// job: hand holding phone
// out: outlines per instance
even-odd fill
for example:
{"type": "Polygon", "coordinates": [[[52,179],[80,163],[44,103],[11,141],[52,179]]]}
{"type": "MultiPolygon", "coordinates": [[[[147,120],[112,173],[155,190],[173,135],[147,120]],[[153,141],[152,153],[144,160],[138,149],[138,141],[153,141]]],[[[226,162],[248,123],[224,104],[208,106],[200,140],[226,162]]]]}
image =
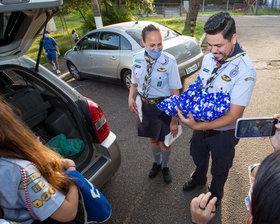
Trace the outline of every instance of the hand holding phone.
{"type": "Polygon", "coordinates": [[[259,117],[261,118],[239,118],[236,123],[236,127],[235,134],[236,138],[243,138],[264,137],[271,137],[275,135],[276,131],[275,123],[276,124],[278,123],[278,119],[274,118],[262,117],[264,118],[259,117]]]}

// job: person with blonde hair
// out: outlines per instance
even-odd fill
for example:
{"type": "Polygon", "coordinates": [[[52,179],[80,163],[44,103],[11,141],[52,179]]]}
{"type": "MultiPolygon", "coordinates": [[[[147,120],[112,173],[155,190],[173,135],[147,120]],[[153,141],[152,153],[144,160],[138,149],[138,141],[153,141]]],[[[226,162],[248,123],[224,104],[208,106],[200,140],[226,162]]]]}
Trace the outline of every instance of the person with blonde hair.
{"type": "Polygon", "coordinates": [[[48,223],[65,222],[69,222],[75,219],[78,208],[78,188],[67,175],[63,174],[63,171],[75,170],[75,162],[69,159],[64,159],[57,153],[48,148],[39,141],[36,136],[17,116],[9,105],[0,98],[0,180],[0,218],[22,223],[32,223],[36,220],[45,221],[48,223]]]}

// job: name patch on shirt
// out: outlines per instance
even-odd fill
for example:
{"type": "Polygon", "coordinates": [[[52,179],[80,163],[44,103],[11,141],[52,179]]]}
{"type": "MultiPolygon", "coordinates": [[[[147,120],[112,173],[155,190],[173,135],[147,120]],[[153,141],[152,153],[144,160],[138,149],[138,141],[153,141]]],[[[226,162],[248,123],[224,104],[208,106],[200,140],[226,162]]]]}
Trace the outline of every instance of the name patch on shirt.
{"type": "Polygon", "coordinates": [[[137,59],[135,59],[134,62],[136,63],[140,63],[141,65],[141,60],[137,59]]]}
{"type": "Polygon", "coordinates": [[[221,77],[224,81],[229,82],[231,81],[231,78],[227,75],[223,74],[225,75],[222,75],[221,77]]]}
{"type": "Polygon", "coordinates": [[[243,80],[247,81],[252,81],[256,80],[252,77],[248,77],[243,80]]]}
{"type": "Polygon", "coordinates": [[[232,79],[233,78],[238,74],[238,69],[239,71],[238,66],[235,66],[235,68],[231,70],[229,75],[232,79]]]}
{"type": "MultiPolygon", "coordinates": [[[[35,180],[41,177],[41,174],[39,172],[35,172],[31,174],[27,177],[26,184],[27,185],[28,185],[34,181],[35,180]]],[[[21,181],[18,189],[23,190],[21,189],[25,189],[24,188],[22,181],[21,181]]]]}
{"type": "Polygon", "coordinates": [[[43,181],[39,180],[41,181],[38,181],[38,183],[31,187],[34,192],[37,193],[41,190],[42,190],[45,185],[43,181]]]}
{"type": "Polygon", "coordinates": [[[210,71],[206,68],[203,68],[203,71],[207,73],[210,71]]]}
{"type": "Polygon", "coordinates": [[[157,71],[162,72],[166,72],[168,70],[164,68],[158,68],[157,71]]]}
{"type": "Polygon", "coordinates": [[[141,66],[136,64],[135,67],[137,68],[141,68],[141,66]]]}

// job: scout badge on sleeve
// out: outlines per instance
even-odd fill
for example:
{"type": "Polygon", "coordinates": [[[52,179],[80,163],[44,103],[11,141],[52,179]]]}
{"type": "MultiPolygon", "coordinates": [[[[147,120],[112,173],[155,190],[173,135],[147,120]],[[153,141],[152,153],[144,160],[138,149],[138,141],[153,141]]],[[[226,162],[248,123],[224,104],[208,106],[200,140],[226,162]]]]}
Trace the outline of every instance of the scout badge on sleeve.
{"type": "Polygon", "coordinates": [[[230,108],[230,96],[228,92],[222,92],[224,91],[213,93],[209,93],[203,86],[199,76],[192,85],[191,84],[187,90],[179,96],[171,96],[164,100],[159,104],[157,104],[158,108],[163,111],[170,116],[177,116],[177,108],[181,110],[182,114],[187,118],[190,111],[194,118],[198,120],[205,121],[210,121],[215,119],[221,116],[227,112],[230,108]]]}
{"type": "Polygon", "coordinates": [[[100,223],[104,222],[110,218],[111,214],[111,207],[108,201],[100,191],[86,179],[77,171],[65,171],[64,173],[72,178],[72,179],[78,186],[79,187],[80,199],[82,202],[84,212],[84,216],[85,218],[84,223],[100,223]]]}

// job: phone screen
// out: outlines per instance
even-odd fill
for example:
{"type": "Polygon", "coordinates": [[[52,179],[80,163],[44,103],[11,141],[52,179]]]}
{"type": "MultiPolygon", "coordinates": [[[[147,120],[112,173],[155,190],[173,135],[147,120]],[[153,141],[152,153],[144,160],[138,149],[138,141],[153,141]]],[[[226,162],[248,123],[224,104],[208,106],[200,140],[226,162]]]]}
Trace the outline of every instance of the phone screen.
{"type": "Polygon", "coordinates": [[[237,138],[241,138],[260,137],[270,137],[274,135],[276,130],[275,125],[276,124],[278,123],[278,119],[268,118],[242,118],[237,120],[236,128],[236,132],[235,134],[237,138]]]}

